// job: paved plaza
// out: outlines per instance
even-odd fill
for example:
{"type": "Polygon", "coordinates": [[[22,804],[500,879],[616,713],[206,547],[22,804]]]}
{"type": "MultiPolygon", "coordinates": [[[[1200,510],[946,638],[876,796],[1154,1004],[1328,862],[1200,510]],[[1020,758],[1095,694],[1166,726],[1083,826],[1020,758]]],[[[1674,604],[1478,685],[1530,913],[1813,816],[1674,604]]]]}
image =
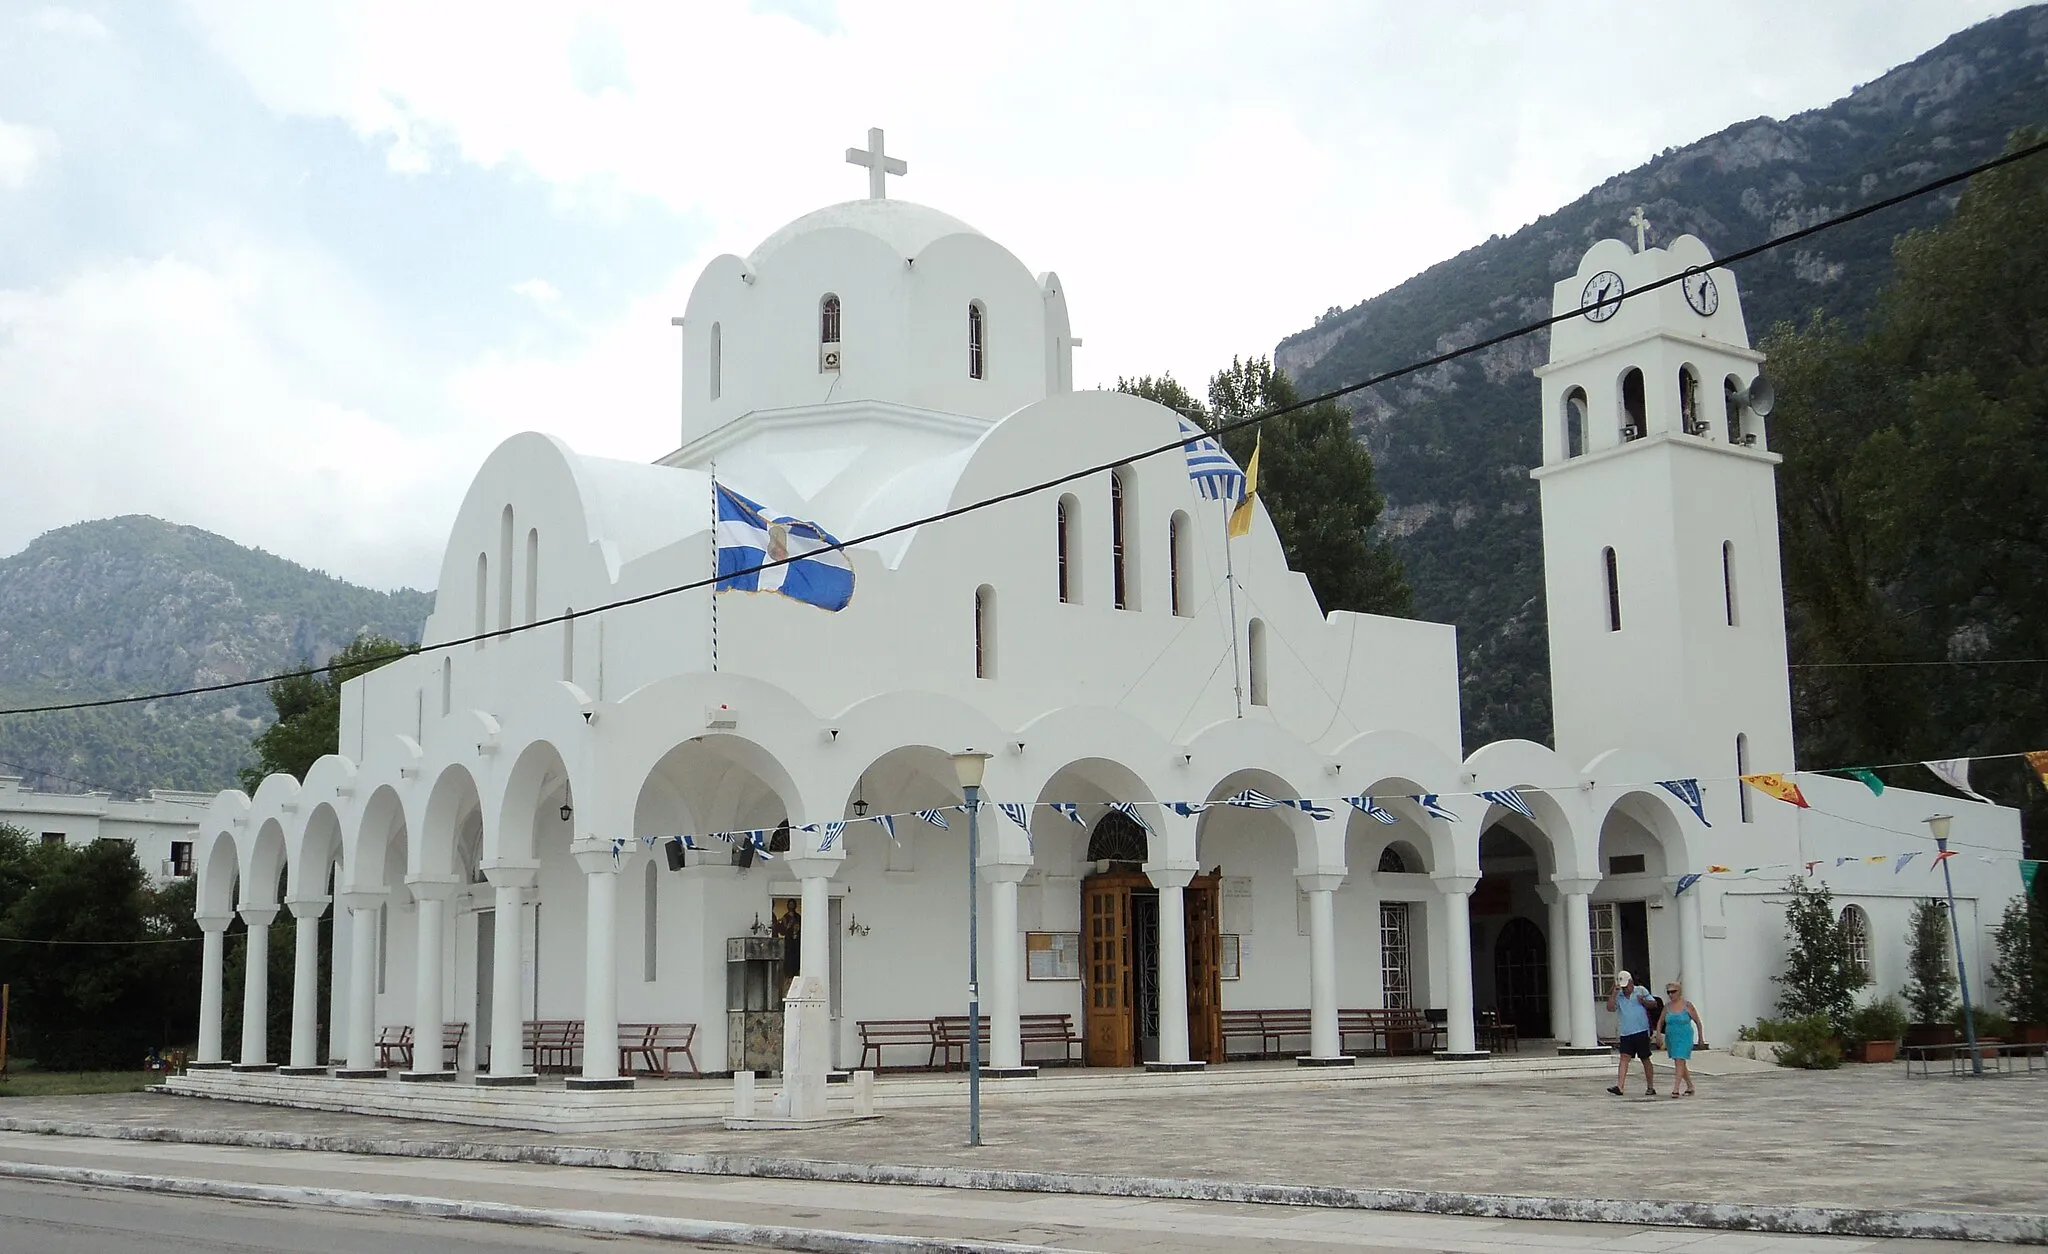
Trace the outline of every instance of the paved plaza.
{"type": "Polygon", "coordinates": [[[0,1101],[0,1128],[59,1123],[282,1132],[392,1141],[584,1146],[908,1166],[962,1167],[1371,1189],[1406,1189],[1566,1198],[1837,1207],[1871,1210],[1955,1210],[2048,1214],[2048,1162],[2036,1121],[2048,1098],[2048,1073],[1983,1079],[1908,1079],[1898,1065],[1800,1073],[1718,1058],[1702,1070],[1697,1099],[1615,1098],[1602,1091],[1607,1079],[1538,1079],[1508,1083],[1195,1093],[989,1108],[984,1114],[984,1147],[965,1146],[966,1110],[909,1109],[866,1124],[812,1132],[732,1132],[714,1125],[667,1132],[624,1132],[553,1139],[530,1132],[283,1109],[146,1094],[0,1101]]]}

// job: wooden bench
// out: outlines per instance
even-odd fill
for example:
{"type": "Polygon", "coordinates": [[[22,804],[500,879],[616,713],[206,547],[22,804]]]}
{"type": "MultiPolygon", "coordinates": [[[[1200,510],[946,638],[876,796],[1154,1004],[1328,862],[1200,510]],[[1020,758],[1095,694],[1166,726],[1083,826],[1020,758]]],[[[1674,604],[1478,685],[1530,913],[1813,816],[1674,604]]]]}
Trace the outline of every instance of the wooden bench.
{"type": "MultiPolygon", "coordinates": [[[[1060,1047],[1059,1062],[1063,1064],[1079,1061],[1074,1052],[1084,1045],[1084,1040],[1073,1029],[1071,1015],[1066,1013],[1037,1013],[1019,1015],[1020,1058],[1027,1062],[1030,1045],[1056,1045],[1060,1047]]],[[[967,1042],[967,1015],[936,1016],[934,1023],[945,1068],[951,1069],[956,1058],[965,1066],[967,1042]]],[[[983,1060],[987,1060],[990,1028],[988,1015],[982,1015],[979,1032],[983,1060]]]]}
{"type": "Polygon", "coordinates": [[[893,1047],[916,1047],[926,1050],[925,1070],[938,1069],[943,1047],[939,1026],[933,1018],[921,1019],[894,1019],[857,1021],[857,1028],[862,1044],[859,1067],[867,1070],[870,1052],[874,1057],[874,1071],[884,1071],[882,1049],[893,1047]]]}
{"type": "Polygon", "coordinates": [[[674,1058],[678,1053],[687,1059],[691,1076],[701,1076],[701,1071],[692,1051],[697,1025],[693,1023],[620,1024],[618,1036],[621,1075],[635,1073],[634,1059],[645,1061],[645,1074],[657,1074],[664,1078],[672,1078],[674,1058]]]}
{"type": "Polygon", "coordinates": [[[1496,1010],[1475,1012],[1474,1022],[1476,1042],[1483,1048],[1492,1052],[1519,1051],[1518,1029],[1514,1024],[1501,1021],[1496,1010]]]}
{"type": "Polygon", "coordinates": [[[548,1070],[574,1070],[575,1056],[582,1044],[584,1026],[582,1020],[536,1020],[523,1023],[522,1046],[529,1053],[532,1069],[537,1073],[548,1070]]]}
{"type": "MultiPolygon", "coordinates": [[[[394,1065],[407,1069],[414,1067],[414,1031],[411,1025],[386,1025],[381,1030],[376,1045],[380,1066],[389,1068],[394,1065]]],[[[468,1026],[466,1022],[442,1024],[442,1044],[444,1070],[455,1060],[468,1026]]]]}
{"type": "Polygon", "coordinates": [[[1262,1012],[1255,1010],[1241,1010],[1225,1009],[1220,1012],[1220,1033],[1226,1057],[1263,1057],[1265,1038],[1262,1012]],[[1256,1040],[1259,1047],[1250,1051],[1230,1049],[1232,1040],[1256,1040]]]}

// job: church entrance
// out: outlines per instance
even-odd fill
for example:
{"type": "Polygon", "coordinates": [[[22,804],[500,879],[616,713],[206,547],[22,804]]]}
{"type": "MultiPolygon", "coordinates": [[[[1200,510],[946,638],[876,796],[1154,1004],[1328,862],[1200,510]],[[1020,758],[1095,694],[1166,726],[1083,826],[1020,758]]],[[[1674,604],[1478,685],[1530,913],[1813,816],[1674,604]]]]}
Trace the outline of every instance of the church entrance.
{"type": "Polygon", "coordinates": [[[1520,1039],[1544,1039],[1552,1036],[1547,943],[1541,929],[1527,917],[1516,916],[1503,927],[1495,943],[1495,988],[1497,1009],[1500,1021],[1514,1026],[1520,1039]]]}
{"type": "MultiPolygon", "coordinates": [[[[1119,868],[1086,878],[1082,883],[1084,942],[1083,1035],[1088,1066],[1127,1067],[1158,1059],[1160,1030],[1160,894],[1142,871],[1119,868]]],[[[1221,1063],[1220,1006],[1220,874],[1196,876],[1182,893],[1185,935],[1189,1058],[1221,1063]]]]}

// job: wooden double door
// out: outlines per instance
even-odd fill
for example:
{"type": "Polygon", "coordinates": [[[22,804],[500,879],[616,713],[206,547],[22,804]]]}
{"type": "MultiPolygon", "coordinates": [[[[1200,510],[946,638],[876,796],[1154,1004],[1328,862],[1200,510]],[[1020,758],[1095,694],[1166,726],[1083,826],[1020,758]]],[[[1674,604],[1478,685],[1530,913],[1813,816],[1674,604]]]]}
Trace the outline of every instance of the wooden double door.
{"type": "MultiPolygon", "coordinates": [[[[1156,1037],[1159,1008],[1158,929],[1161,923],[1158,892],[1141,871],[1112,871],[1083,880],[1084,1012],[1085,1055],[1089,1066],[1130,1067],[1142,1061],[1146,1045],[1156,1037]]],[[[1223,1059],[1220,1023],[1220,874],[1197,875],[1182,892],[1185,946],[1189,1058],[1219,1064],[1223,1059]]]]}

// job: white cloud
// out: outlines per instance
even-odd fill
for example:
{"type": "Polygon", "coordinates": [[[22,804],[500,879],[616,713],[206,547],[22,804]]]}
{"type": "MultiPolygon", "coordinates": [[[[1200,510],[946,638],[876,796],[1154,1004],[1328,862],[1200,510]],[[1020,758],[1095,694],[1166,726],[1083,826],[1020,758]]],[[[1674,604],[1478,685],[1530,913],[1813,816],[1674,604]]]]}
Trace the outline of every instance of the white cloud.
{"type": "Polygon", "coordinates": [[[511,285],[511,291],[544,308],[555,305],[560,299],[561,293],[553,284],[544,279],[534,278],[521,281],[511,285]]]}
{"type": "Polygon", "coordinates": [[[19,188],[24,186],[35,173],[38,166],[57,150],[56,138],[47,131],[0,120],[0,188],[19,188]]]}
{"type": "Polygon", "coordinates": [[[37,12],[35,21],[38,27],[46,31],[80,38],[96,40],[106,38],[110,31],[100,19],[92,14],[58,5],[47,5],[37,12]]]}

